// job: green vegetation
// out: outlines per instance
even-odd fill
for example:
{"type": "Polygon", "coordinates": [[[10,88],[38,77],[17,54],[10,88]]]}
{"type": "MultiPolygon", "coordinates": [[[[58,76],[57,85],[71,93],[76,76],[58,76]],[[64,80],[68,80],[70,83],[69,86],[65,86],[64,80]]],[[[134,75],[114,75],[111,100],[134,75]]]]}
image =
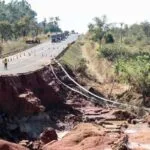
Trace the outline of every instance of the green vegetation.
{"type": "Polygon", "coordinates": [[[61,30],[58,23],[60,21],[59,17],[52,17],[49,19],[49,23],[46,19],[43,19],[45,20],[40,23],[41,27],[44,31],[44,33],[53,32],[61,32],[61,30]]]}
{"type": "Polygon", "coordinates": [[[3,49],[2,45],[0,45],[0,56],[1,56],[3,49]]]}
{"type": "Polygon", "coordinates": [[[6,4],[5,1],[0,1],[0,37],[2,41],[5,41],[13,39],[17,39],[20,37],[24,37],[29,35],[32,36],[37,36],[38,34],[52,32],[57,32],[61,31],[58,24],[59,20],[60,20],[59,17],[51,17],[48,23],[45,18],[44,21],[43,21],[39,23],[37,22],[36,17],[37,14],[36,13],[31,7],[29,3],[25,0],[17,1],[18,0],[13,1],[13,0],[11,2],[6,4]]]}
{"type": "Polygon", "coordinates": [[[68,49],[64,54],[63,57],[60,58],[60,61],[66,64],[72,68],[73,70],[77,70],[78,69],[80,70],[82,68],[83,68],[83,64],[84,60],[82,57],[81,43],[78,41],[77,42],[69,47],[69,51],[68,49]],[[81,68],[79,69],[79,66],[81,68]]]}
{"type": "Polygon", "coordinates": [[[34,45],[26,45],[25,42],[26,39],[30,39],[35,37],[39,37],[42,40],[46,38],[42,35],[47,33],[56,32],[60,32],[61,30],[59,26],[59,21],[60,21],[59,17],[51,17],[48,22],[45,18],[42,22],[37,22],[36,16],[37,16],[36,12],[32,9],[29,3],[25,0],[17,1],[19,0],[12,0],[11,2],[7,3],[4,2],[6,1],[0,1],[0,32],[1,50],[0,50],[2,55],[8,53],[12,53],[30,47],[34,45]]]}
{"type": "Polygon", "coordinates": [[[90,39],[97,42],[100,46],[98,51],[99,56],[106,59],[112,63],[114,67],[115,77],[117,81],[131,84],[137,91],[143,94],[143,97],[150,96],[150,41],[150,23],[146,21],[147,22],[143,22],[140,24],[134,24],[130,26],[120,23],[120,27],[119,27],[115,24],[107,23],[106,18],[107,17],[97,18],[97,16],[94,20],[95,22],[94,24],[90,24],[89,27],[90,39]]]}
{"type": "Polygon", "coordinates": [[[123,56],[122,60],[121,57],[115,65],[116,72],[118,72],[121,80],[126,81],[135,86],[139,92],[142,92],[145,96],[145,94],[148,95],[150,86],[150,54],[148,55],[146,55],[142,54],[144,55],[135,56],[134,58],[126,59],[123,56]]]}
{"type": "Polygon", "coordinates": [[[106,23],[106,16],[103,16],[102,19],[100,19],[97,17],[94,18],[95,24],[91,24],[93,23],[89,24],[88,28],[89,26],[89,31],[92,35],[92,40],[99,42],[101,45],[104,39],[105,40],[106,40],[108,44],[109,42],[112,43],[114,42],[113,36],[109,33],[110,34],[107,34],[109,29],[107,24],[106,23]]]}
{"type": "Polygon", "coordinates": [[[27,36],[31,31],[35,33],[37,33],[36,28],[36,12],[32,10],[30,6],[27,2],[28,1],[23,0],[21,1],[11,1],[10,3],[6,4],[5,1],[1,1],[0,4],[0,30],[1,40],[4,41],[11,39],[16,39],[22,36],[27,36]]]}

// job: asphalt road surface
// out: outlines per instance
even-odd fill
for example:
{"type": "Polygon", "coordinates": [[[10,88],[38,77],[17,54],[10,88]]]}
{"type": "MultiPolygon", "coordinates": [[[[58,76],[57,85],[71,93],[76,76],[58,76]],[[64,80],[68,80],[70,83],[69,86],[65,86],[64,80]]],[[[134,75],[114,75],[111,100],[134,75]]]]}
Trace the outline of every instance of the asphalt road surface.
{"type": "Polygon", "coordinates": [[[0,59],[0,75],[16,74],[21,73],[26,73],[32,71],[34,71],[43,67],[44,66],[49,64],[52,58],[54,58],[60,54],[67,46],[70,43],[77,40],[78,36],[77,34],[72,34],[65,40],[58,43],[51,43],[51,41],[48,41],[24,51],[8,57],[7,58],[9,61],[7,71],[4,67],[3,61],[4,60],[0,59]]]}

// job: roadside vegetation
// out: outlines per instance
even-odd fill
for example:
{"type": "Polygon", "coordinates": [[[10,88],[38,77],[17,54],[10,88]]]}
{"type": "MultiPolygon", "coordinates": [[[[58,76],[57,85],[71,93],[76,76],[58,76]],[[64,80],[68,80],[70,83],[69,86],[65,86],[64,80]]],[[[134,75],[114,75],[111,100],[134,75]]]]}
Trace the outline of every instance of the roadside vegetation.
{"type": "Polygon", "coordinates": [[[29,45],[25,44],[26,39],[38,38],[42,41],[46,39],[45,35],[47,35],[50,33],[56,32],[60,32],[61,30],[59,26],[59,21],[60,21],[59,17],[52,17],[48,20],[45,19],[41,22],[37,22],[36,15],[37,17],[37,13],[33,10],[32,9],[29,3],[25,0],[17,1],[19,0],[13,0],[8,3],[4,1],[0,1],[0,39],[1,55],[11,53],[28,48],[34,45],[29,45]]]}
{"type": "MultiPolygon", "coordinates": [[[[150,22],[144,22],[140,24],[134,24],[130,26],[122,23],[116,24],[107,23],[107,19],[105,15],[101,18],[94,18],[94,22],[89,24],[89,30],[84,37],[77,42],[68,49],[60,60],[68,65],[75,70],[78,70],[84,74],[95,82],[94,84],[89,81],[90,80],[86,81],[87,85],[93,85],[98,90],[103,93],[106,97],[119,99],[123,102],[126,101],[133,105],[145,106],[149,107],[147,103],[149,99],[150,95],[150,45],[149,41],[150,37],[150,22]]],[[[80,77],[83,79],[83,76],[80,77]]]]}
{"type": "MultiPolygon", "coordinates": [[[[1,57],[5,57],[11,55],[12,55],[19,52],[27,49],[37,45],[38,44],[26,44],[26,43],[25,39],[21,38],[20,38],[16,40],[10,40],[6,42],[1,43],[1,47],[2,49],[1,53],[1,57]]],[[[41,35],[38,35],[38,39],[39,38],[41,42],[43,42],[47,40],[48,40],[48,39],[47,35],[43,34],[39,34],[41,35]]],[[[29,38],[30,40],[30,37],[29,38]]]]}
{"type": "Polygon", "coordinates": [[[66,50],[62,57],[61,56],[59,60],[63,63],[66,64],[75,71],[76,70],[85,70],[85,68],[84,68],[86,63],[83,57],[82,56],[82,49],[81,49],[83,37],[80,38],[80,40],[79,38],[77,42],[72,45],[69,46],[68,50],[66,50]]]}
{"type": "Polygon", "coordinates": [[[108,25],[106,16],[101,17],[103,18],[94,18],[94,23],[90,24],[89,23],[89,28],[88,39],[93,41],[99,44],[99,48],[97,50],[99,58],[104,58],[111,62],[114,69],[114,80],[121,83],[126,83],[131,85],[135,90],[143,95],[143,99],[150,96],[150,41],[149,43],[150,37],[150,23],[146,21],[139,24],[134,24],[130,26],[129,26],[125,24],[121,23],[118,25],[109,23],[108,25]]]}

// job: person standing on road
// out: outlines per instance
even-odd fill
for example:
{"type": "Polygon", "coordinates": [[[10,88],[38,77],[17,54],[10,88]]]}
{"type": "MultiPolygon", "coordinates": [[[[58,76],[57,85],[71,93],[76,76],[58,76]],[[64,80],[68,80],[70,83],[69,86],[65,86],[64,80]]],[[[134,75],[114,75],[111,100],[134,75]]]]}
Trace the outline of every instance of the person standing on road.
{"type": "Polygon", "coordinates": [[[8,61],[6,57],[3,61],[4,65],[4,69],[6,69],[7,71],[8,61]]]}

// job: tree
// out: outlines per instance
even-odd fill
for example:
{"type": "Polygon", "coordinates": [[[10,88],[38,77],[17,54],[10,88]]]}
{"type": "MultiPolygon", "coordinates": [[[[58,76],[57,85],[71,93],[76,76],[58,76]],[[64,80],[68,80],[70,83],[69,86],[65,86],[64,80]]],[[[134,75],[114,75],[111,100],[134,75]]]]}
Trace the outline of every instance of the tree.
{"type": "Polygon", "coordinates": [[[0,45],[0,58],[2,55],[3,48],[1,44],[0,45]]]}
{"type": "Polygon", "coordinates": [[[114,39],[112,34],[108,33],[109,34],[106,34],[105,38],[105,42],[108,43],[114,43],[114,39]]]}
{"type": "Polygon", "coordinates": [[[134,24],[130,27],[129,32],[129,36],[132,37],[136,38],[136,40],[140,40],[144,38],[145,34],[141,25],[135,24],[134,24]]]}
{"type": "Polygon", "coordinates": [[[46,30],[47,21],[45,17],[44,20],[42,22],[42,27],[45,34],[45,28],[46,30]]]}
{"type": "Polygon", "coordinates": [[[20,37],[24,37],[29,35],[36,36],[40,33],[43,32],[43,33],[52,32],[60,32],[61,30],[59,26],[59,22],[60,20],[58,16],[50,18],[49,23],[45,18],[43,22],[39,23],[38,23],[36,19],[36,15],[37,15],[35,11],[31,9],[31,7],[29,3],[25,0],[12,0],[11,2],[7,3],[6,2],[1,0],[0,3],[0,15],[1,29],[2,33],[0,33],[0,38],[4,39],[2,40],[13,39],[17,39],[20,37]],[[7,31],[2,30],[4,29],[7,29],[7,31]]]}
{"type": "Polygon", "coordinates": [[[129,37],[128,36],[129,32],[129,28],[127,24],[125,24],[124,27],[122,34],[123,32],[123,36],[129,37]]]}
{"type": "Polygon", "coordinates": [[[14,0],[16,1],[11,1],[11,2],[6,4],[5,1],[0,1],[0,20],[2,23],[1,22],[1,29],[4,28],[4,27],[2,27],[5,23],[5,27],[8,30],[4,32],[1,35],[1,37],[6,39],[6,35],[8,39],[9,37],[17,39],[20,36],[24,36],[28,34],[34,28],[30,29],[30,26],[31,28],[34,21],[35,23],[36,17],[36,12],[32,10],[30,4],[25,0],[20,0],[22,1],[14,0]],[[11,25],[11,29],[10,31],[10,27],[11,25]]]}
{"type": "Polygon", "coordinates": [[[12,31],[11,24],[7,21],[0,21],[0,33],[2,41],[5,40],[5,41],[9,39],[12,35],[12,31]]]}
{"type": "Polygon", "coordinates": [[[50,21],[46,24],[45,31],[45,33],[52,32],[61,32],[61,30],[59,26],[59,23],[58,22],[60,21],[59,17],[52,17],[48,20],[50,21]]]}
{"type": "Polygon", "coordinates": [[[147,37],[150,37],[150,23],[147,21],[144,22],[143,23],[142,21],[141,26],[144,32],[147,37]]]}
{"type": "Polygon", "coordinates": [[[56,16],[55,19],[56,22],[59,22],[60,20],[59,16],[56,16]]]}
{"type": "Polygon", "coordinates": [[[32,20],[31,22],[30,20],[29,31],[30,32],[32,36],[36,36],[41,32],[41,28],[40,27],[36,21],[32,20]]]}
{"type": "Polygon", "coordinates": [[[95,25],[99,28],[104,30],[107,20],[107,18],[104,14],[101,18],[97,17],[96,16],[93,20],[95,21],[95,25]]]}
{"type": "Polygon", "coordinates": [[[29,32],[30,18],[25,16],[26,17],[22,17],[17,23],[17,28],[20,36],[21,36],[25,37],[29,32]]]}
{"type": "Polygon", "coordinates": [[[95,41],[99,42],[101,46],[102,42],[102,40],[107,32],[109,31],[109,26],[106,22],[107,20],[106,16],[102,16],[102,18],[95,17],[93,20],[94,20],[94,24],[90,23],[88,27],[89,27],[89,32],[92,32],[93,34],[93,38],[91,38],[95,41]]]}
{"type": "Polygon", "coordinates": [[[88,26],[89,32],[94,32],[94,26],[91,22],[88,26]]]}

